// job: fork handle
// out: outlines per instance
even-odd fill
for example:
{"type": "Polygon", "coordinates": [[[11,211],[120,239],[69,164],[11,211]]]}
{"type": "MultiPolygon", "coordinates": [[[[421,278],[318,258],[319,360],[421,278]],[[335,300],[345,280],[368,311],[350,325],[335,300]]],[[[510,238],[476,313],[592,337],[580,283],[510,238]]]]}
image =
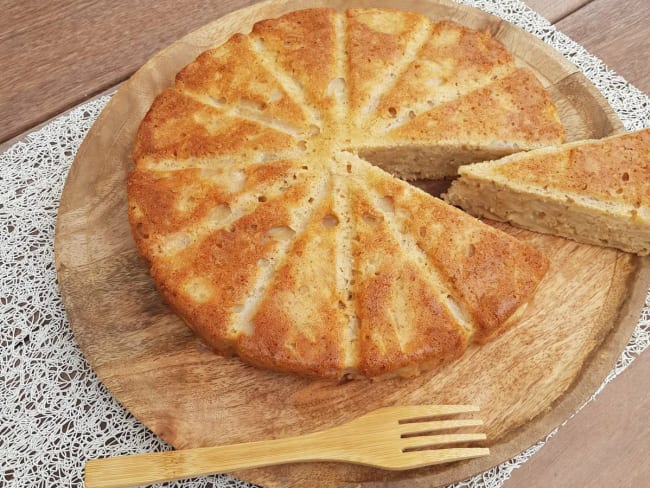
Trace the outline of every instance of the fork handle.
{"type": "Polygon", "coordinates": [[[332,450],[322,443],[322,432],[316,433],[279,439],[229,445],[123,456],[91,460],[86,463],[85,472],[85,487],[90,488],[119,488],[232,471],[242,469],[260,467],[291,462],[330,460],[338,458],[336,449],[332,450]]]}

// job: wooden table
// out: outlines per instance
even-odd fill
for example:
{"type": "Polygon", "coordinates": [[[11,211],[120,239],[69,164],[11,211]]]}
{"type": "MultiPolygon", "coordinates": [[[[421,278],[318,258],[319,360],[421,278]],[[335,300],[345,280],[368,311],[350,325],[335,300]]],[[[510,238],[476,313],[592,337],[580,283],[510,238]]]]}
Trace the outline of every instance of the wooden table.
{"type": "MultiPolygon", "coordinates": [[[[101,2],[94,0],[60,0],[56,2],[42,2],[35,0],[13,1],[1,3],[0,33],[0,151],[60,113],[102,93],[113,89],[157,51],[212,19],[250,4],[255,0],[197,0],[128,2],[124,0],[101,2]]],[[[637,487],[650,485],[650,465],[645,458],[650,446],[650,353],[646,352],[573,419],[537,454],[521,468],[515,471],[505,487],[577,487],[586,486],[637,487]]],[[[646,0],[526,0],[526,3],[644,92],[650,93],[650,3],[646,0]]]]}

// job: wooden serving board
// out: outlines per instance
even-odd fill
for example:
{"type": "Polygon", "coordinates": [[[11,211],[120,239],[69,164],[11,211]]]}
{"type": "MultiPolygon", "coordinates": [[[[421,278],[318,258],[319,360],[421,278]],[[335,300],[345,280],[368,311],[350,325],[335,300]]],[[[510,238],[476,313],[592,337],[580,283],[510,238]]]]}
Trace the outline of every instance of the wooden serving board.
{"type": "MultiPolygon", "coordinates": [[[[489,457],[448,465],[403,472],[388,472],[363,467],[331,463],[308,463],[238,472],[233,475],[266,486],[383,486],[386,481],[398,486],[432,486],[456,481],[490,468],[526,449],[571,415],[598,386],[615,362],[634,329],[650,278],[649,261],[606,248],[594,247],[501,226],[505,230],[535,244],[551,258],[552,266],[520,324],[484,347],[471,347],[459,361],[414,379],[395,379],[378,382],[356,381],[339,384],[264,371],[211,353],[161,301],[145,266],[138,256],[127,220],[125,178],[132,165],[130,153],[135,131],[156,94],[172,83],[175,73],[202,51],[227,39],[234,32],[248,32],[255,21],[309,6],[392,6],[394,1],[317,1],[273,0],[232,13],[183,38],[153,58],[127,82],[111,100],[81,146],[69,174],[60,205],[55,243],[57,271],[63,298],[76,338],[90,364],[115,397],[136,417],[174,447],[185,448],[257,440],[294,435],[336,425],[380,406],[427,403],[472,403],[480,405],[492,453],[489,457]]],[[[622,131],[622,126],[604,99],[576,68],[545,44],[514,26],[480,11],[445,1],[403,1],[399,8],[421,12],[434,19],[450,18],[475,29],[487,29],[539,75],[556,102],[570,140],[601,137],[622,131]]]]}

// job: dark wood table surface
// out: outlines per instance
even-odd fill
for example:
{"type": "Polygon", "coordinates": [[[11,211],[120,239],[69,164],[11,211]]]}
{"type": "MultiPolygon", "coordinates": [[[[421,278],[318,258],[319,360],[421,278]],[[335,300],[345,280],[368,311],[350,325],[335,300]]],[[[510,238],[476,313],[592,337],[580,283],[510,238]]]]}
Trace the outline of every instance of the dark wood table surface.
{"type": "MultiPolygon", "coordinates": [[[[153,54],[187,33],[224,14],[255,2],[251,0],[159,0],[124,1],[64,0],[45,2],[34,0],[0,0],[0,151],[57,115],[116,86],[126,79],[153,54]]],[[[514,472],[504,488],[529,487],[650,487],[650,465],[647,461],[650,442],[650,352],[646,352],[566,425],[530,460],[514,472]]],[[[524,0],[528,5],[551,21],[560,30],[602,59],[608,66],[646,93],[650,93],[650,0],[524,0]]]]}

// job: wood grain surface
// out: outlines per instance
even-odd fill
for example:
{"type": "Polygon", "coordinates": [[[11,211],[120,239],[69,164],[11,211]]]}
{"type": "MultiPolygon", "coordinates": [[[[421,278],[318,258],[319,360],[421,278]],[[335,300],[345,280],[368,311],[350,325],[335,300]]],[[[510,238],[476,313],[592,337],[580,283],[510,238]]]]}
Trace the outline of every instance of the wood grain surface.
{"type": "Polygon", "coordinates": [[[647,451],[638,446],[649,446],[650,424],[647,420],[650,405],[650,354],[643,354],[620,376],[614,379],[597,398],[567,424],[533,457],[521,468],[516,470],[509,481],[504,484],[504,488],[526,487],[531,488],[568,488],[588,486],[597,487],[634,488],[647,486],[650,478],[650,465],[647,461],[647,451]],[[573,450],[580,449],[581,457],[580,462],[576,463],[573,450]]]}
{"type": "MultiPolygon", "coordinates": [[[[411,403],[477,403],[481,406],[493,455],[486,459],[403,473],[388,473],[365,468],[323,463],[267,468],[235,474],[266,486],[311,486],[315,480],[335,486],[378,486],[390,481],[402,486],[430,486],[468,477],[514,455],[543,436],[573,412],[601,382],[629,338],[647,290],[649,262],[613,250],[581,245],[560,239],[502,227],[544,249],[552,260],[552,267],[520,325],[487,346],[471,348],[462,359],[442,369],[409,381],[393,380],[378,383],[357,381],[340,384],[309,380],[255,369],[234,359],[225,359],[210,353],[162,303],[135,249],[126,220],[125,176],[130,167],[130,150],[135,130],[154,96],[172,80],[174,73],[200,51],[238,30],[246,30],[254,20],[318,2],[275,1],[223,18],[166,49],[139,71],[113,98],[80,149],[67,181],[60,207],[55,246],[59,279],[68,314],[78,341],[93,368],[119,401],[162,438],[180,448],[294,435],[332,426],[380,406],[411,403]]],[[[541,42],[500,20],[449,3],[404,2],[404,8],[423,12],[434,18],[448,16],[475,28],[487,28],[516,53],[520,61],[536,68],[557,104],[570,138],[599,137],[622,130],[620,123],[595,89],[573,66],[541,42]]]]}
{"type": "Polygon", "coordinates": [[[606,0],[595,0],[574,14],[557,23],[557,28],[578,42],[589,51],[597,54],[606,64],[644,92],[650,93],[650,64],[648,60],[650,53],[650,36],[648,30],[650,23],[650,0],[621,0],[614,2],[606,0]],[[603,23],[603,19],[611,20],[603,23]]]}
{"type": "MultiPolygon", "coordinates": [[[[185,0],[181,1],[155,0],[102,2],[97,0],[63,0],[55,2],[25,0],[0,2],[0,65],[4,69],[0,81],[0,143],[16,136],[61,112],[126,79],[154,53],[191,31],[233,10],[252,4],[256,0],[185,0]]],[[[611,67],[641,86],[646,91],[650,91],[650,64],[644,62],[642,56],[629,56],[630,48],[637,53],[644,45],[646,53],[650,36],[643,35],[649,22],[650,3],[643,0],[524,0],[527,5],[553,22],[567,18],[559,27],[596,54],[604,57],[611,67]],[[612,7],[619,15],[614,17],[610,13],[612,7]],[[615,17],[619,22],[609,22],[615,17]]]]}
{"type": "Polygon", "coordinates": [[[552,23],[554,23],[574,13],[593,0],[523,0],[524,3],[534,10],[539,13],[552,23]]]}
{"type": "Polygon", "coordinates": [[[10,138],[43,121],[124,80],[156,52],[196,28],[235,9],[251,4],[254,0],[186,0],[181,7],[177,1],[112,1],[64,0],[53,2],[27,0],[18,2],[0,2],[0,65],[2,69],[0,80],[0,142],[10,138]]]}

